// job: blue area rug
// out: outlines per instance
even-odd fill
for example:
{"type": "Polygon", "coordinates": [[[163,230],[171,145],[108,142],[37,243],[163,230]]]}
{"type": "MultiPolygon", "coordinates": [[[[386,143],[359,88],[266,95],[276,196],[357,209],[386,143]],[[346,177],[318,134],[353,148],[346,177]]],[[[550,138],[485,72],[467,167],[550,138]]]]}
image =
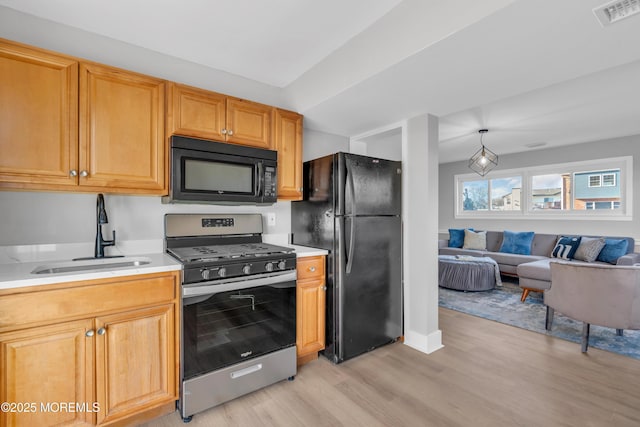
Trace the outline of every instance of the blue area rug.
{"type": "MultiPolygon", "coordinates": [[[[512,279],[503,277],[503,286],[490,291],[476,292],[466,292],[439,288],[439,306],[446,308],[506,324],[575,342],[580,344],[582,331],[582,323],[564,316],[556,311],[551,332],[544,329],[546,310],[541,293],[531,293],[524,304],[520,302],[521,290],[512,279]]],[[[625,330],[622,337],[616,336],[616,330],[592,325],[590,331],[589,346],[634,358],[640,360],[640,331],[625,330]]],[[[575,351],[580,351],[579,345],[575,351]]]]}

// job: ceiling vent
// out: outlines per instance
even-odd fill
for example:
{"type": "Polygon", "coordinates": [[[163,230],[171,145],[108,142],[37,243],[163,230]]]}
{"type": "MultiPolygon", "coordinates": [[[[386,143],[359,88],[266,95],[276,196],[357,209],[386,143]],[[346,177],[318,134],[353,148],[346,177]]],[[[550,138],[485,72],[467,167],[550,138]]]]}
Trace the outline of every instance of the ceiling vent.
{"type": "Polygon", "coordinates": [[[607,26],[634,15],[640,13],[640,0],[614,0],[616,1],[609,2],[593,9],[593,12],[603,27],[607,26]]]}

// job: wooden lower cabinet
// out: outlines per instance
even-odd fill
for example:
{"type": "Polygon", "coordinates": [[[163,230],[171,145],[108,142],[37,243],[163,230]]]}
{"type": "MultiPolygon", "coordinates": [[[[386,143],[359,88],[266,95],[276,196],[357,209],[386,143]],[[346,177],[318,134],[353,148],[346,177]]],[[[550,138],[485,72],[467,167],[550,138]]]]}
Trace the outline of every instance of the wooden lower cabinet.
{"type": "Polygon", "coordinates": [[[170,403],[176,400],[175,391],[176,387],[174,371],[175,345],[169,338],[173,336],[175,311],[173,304],[123,313],[96,319],[96,328],[97,332],[106,331],[96,341],[96,386],[97,396],[96,401],[102,410],[98,413],[98,424],[103,424],[132,415],[145,408],[151,408],[162,403],[170,403]]]}
{"type": "Polygon", "coordinates": [[[179,323],[179,280],[177,271],[71,284],[69,289],[54,284],[52,289],[21,292],[0,296],[0,312],[9,313],[7,317],[0,316],[0,402],[8,402],[14,411],[0,411],[0,426],[105,425],[134,425],[173,411],[178,397],[179,323]],[[16,302],[27,304],[22,310],[35,313],[11,317],[17,311],[16,302]],[[45,314],[58,311],[58,315],[43,321],[39,306],[45,314]],[[18,319],[13,325],[5,320],[18,319]],[[68,317],[84,317],[74,321],[68,317]],[[113,304],[119,299],[120,307],[113,304]]]}
{"type": "Polygon", "coordinates": [[[325,296],[326,292],[325,279],[325,256],[301,257],[297,262],[298,281],[296,290],[297,318],[296,341],[298,366],[317,358],[318,352],[325,348],[325,296]]]}
{"type": "Polygon", "coordinates": [[[1,367],[0,402],[16,406],[0,411],[0,426],[93,425],[93,415],[92,410],[74,412],[59,409],[59,402],[85,402],[89,405],[93,404],[93,354],[92,341],[85,336],[86,332],[92,329],[92,320],[76,321],[0,334],[0,357],[1,367]]]}

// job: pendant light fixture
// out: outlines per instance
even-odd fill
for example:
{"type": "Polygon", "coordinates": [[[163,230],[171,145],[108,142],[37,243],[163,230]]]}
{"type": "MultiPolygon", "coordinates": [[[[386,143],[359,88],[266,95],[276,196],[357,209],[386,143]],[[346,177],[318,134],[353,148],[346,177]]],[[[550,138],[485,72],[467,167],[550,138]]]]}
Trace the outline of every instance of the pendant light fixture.
{"type": "Polygon", "coordinates": [[[480,139],[481,147],[469,160],[468,167],[483,177],[490,171],[496,167],[498,163],[498,156],[493,152],[484,146],[483,142],[483,135],[488,132],[488,129],[481,129],[478,131],[480,134],[480,139]]]}

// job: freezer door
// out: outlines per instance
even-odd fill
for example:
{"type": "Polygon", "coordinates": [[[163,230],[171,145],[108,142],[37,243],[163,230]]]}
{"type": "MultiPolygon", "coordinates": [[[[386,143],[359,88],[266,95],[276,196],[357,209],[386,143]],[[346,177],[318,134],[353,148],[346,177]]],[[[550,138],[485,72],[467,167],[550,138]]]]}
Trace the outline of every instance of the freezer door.
{"type": "Polygon", "coordinates": [[[334,362],[343,361],[395,340],[402,335],[402,274],[401,219],[397,217],[338,217],[336,230],[342,231],[336,256],[336,278],[333,291],[335,315],[335,350],[334,362]]]}
{"type": "Polygon", "coordinates": [[[387,160],[345,153],[338,153],[336,191],[338,196],[336,202],[336,215],[401,215],[401,162],[387,160]]]}

